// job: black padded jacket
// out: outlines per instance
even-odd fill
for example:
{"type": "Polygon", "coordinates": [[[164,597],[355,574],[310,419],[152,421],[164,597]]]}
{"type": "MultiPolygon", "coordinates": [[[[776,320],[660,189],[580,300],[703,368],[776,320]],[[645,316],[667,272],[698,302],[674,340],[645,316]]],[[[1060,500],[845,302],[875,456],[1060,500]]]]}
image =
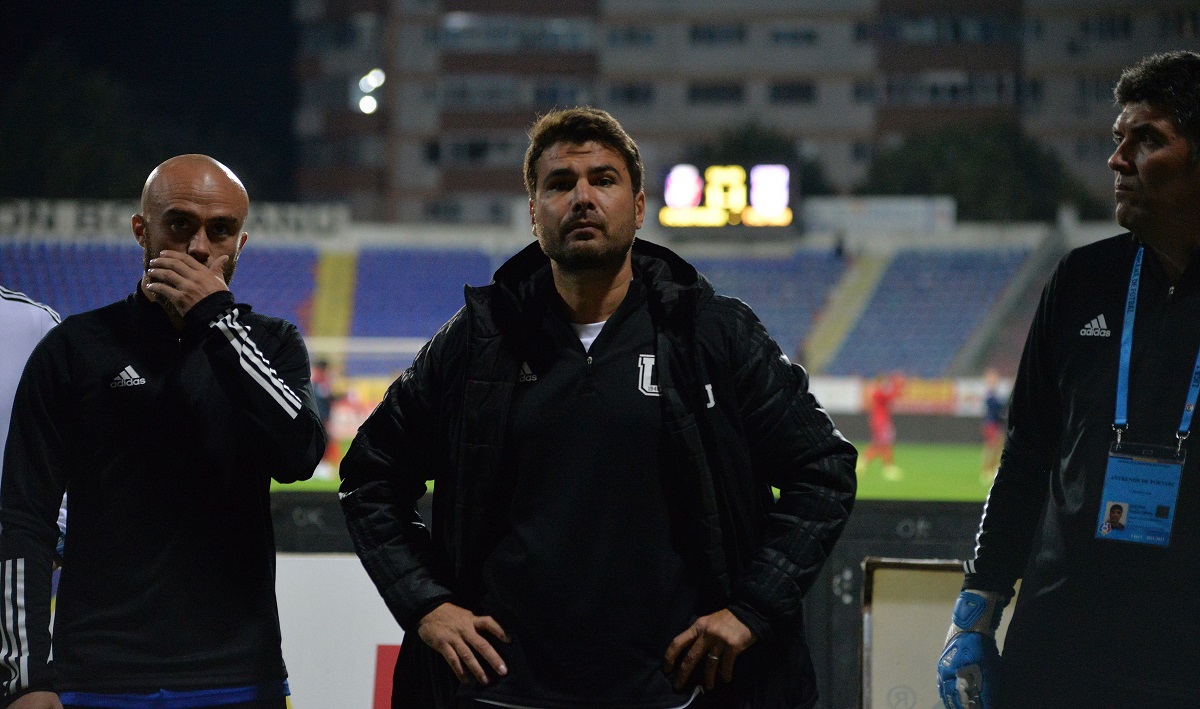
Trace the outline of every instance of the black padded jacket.
{"type": "MultiPolygon", "coordinates": [[[[815,678],[804,635],[801,603],[847,521],[855,496],[855,452],[809,392],[805,370],[789,362],[746,304],[717,294],[696,270],[668,249],[638,240],[633,247],[634,273],[646,286],[650,313],[656,329],[656,355],[663,423],[678,465],[667,474],[686,521],[692,563],[702,570],[701,613],[727,607],[761,639],[740,657],[733,682],[755,708],[810,707],[816,702],[815,678]]],[[[523,362],[539,348],[526,334],[535,304],[526,297],[532,275],[550,263],[535,242],[500,267],[489,286],[466,289],[466,304],[421,351],[360,430],[342,465],[342,502],[357,551],[394,617],[411,634],[425,614],[447,600],[470,609],[482,586],[479,571],[503,520],[501,463],[509,402],[523,362]],[[426,528],[415,507],[429,480],[434,480],[432,530],[426,528]]],[[[456,683],[442,659],[415,638],[404,644],[395,672],[393,707],[450,707],[456,683]]]]}

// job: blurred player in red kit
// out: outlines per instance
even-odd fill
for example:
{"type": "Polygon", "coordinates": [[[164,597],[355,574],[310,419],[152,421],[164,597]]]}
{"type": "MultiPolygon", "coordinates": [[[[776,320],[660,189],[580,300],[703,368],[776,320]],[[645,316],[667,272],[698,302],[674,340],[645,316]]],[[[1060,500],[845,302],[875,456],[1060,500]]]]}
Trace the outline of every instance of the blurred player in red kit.
{"type": "Polygon", "coordinates": [[[871,442],[859,460],[857,472],[863,473],[874,459],[880,459],[883,464],[883,478],[889,481],[900,481],[904,472],[894,463],[894,446],[896,434],[892,414],[892,406],[903,390],[904,382],[903,377],[897,373],[886,376],[878,376],[868,389],[868,421],[870,429],[871,442]]]}

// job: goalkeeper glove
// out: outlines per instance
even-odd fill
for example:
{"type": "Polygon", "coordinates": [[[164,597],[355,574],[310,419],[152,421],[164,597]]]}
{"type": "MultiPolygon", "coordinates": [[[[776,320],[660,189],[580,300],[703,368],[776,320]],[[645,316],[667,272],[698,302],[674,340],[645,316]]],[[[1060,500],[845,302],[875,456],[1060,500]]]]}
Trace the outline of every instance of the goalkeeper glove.
{"type": "Polygon", "coordinates": [[[1008,599],[996,593],[974,590],[963,590],[955,605],[944,651],[938,663],[938,683],[943,703],[947,709],[990,709],[995,706],[995,697],[999,655],[995,639],[995,632],[1008,599]]]}

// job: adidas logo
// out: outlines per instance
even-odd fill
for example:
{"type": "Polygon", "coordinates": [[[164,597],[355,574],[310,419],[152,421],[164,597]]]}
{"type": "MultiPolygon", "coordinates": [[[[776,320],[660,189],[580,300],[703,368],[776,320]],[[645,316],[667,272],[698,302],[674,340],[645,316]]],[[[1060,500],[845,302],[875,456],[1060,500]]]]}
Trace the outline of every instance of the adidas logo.
{"type": "Polygon", "coordinates": [[[537,375],[533,373],[528,363],[523,361],[518,379],[520,382],[525,383],[537,381],[537,375]]]}
{"type": "Polygon", "coordinates": [[[138,374],[131,366],[128,366],[116,376],[110,384],[110,388],[117,388],[141,385],[146,384],[146,379],[138,374]]]}
{"type": "Polygon", "coordinates": [[[1112,332],[1108,329],[1103,313],[1094,318],[1080,330],[1080,336],[1110,337],[1112,332]]]}

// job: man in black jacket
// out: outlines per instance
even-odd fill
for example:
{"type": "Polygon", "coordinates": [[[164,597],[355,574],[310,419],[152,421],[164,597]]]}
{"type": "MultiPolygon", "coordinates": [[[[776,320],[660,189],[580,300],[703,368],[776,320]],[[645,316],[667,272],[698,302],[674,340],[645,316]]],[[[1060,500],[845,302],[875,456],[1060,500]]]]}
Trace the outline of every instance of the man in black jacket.
{"type": "Polygon", "coordinates": [[[407,636],[395,669],[393,707],[507,706],[536,708],[809,707],[817,700],[813,671],[804,636],[801,602],[847,520],[853,502],[855,453],[808,391],[805,371],[789,362],[745,303],[717,295],[695,269],[668,250],[634,239],[646,211],[637,146],[611,116],[590,108],[549,113],[534,126],[524,166],[535,242],[500,267],[491,286],[466,289],[466,305],[424,348],[360,430],[341,467],[343,504],[358,554],[407,636]],[[427,531],[414,505],[434,480],[432,531],[427,531]]]}
{"type": "Polygon", "coordinates": [[[1064,258],[1046,288],[1030,331],[1013,392],[1006,444],[981,524],[975,558],[967,563],[965,580],[938,672],[946,707],[1096,707],[1197,706],[1195,670],[1200,664],[1200,609],[1194,594],[1200,579],[1200,472],[1196,436],[1188,436],[1200,387],[1200,197],[1200,53],[1176,52],[1150,57],[1123,73],[1114,91],[1121,111],[1112,128],[1116,147],[1108,162],[1115,179],[1116,219],[1129,233],[1077,248],[1064,258]],[[1023,583],[1000,658],[993,633],[1020,577],[1023,583]]]}
{"type": "Polygon", "coordinates": [[[228,286],[247,234],[241,230],[249,210],[247,192],[229,168],[204,155],[183,155],[164,162],[148,177],[132,232],[144,250],[144,274],[133,294],[121,302],[68,318],[48,333],[31,355],[17,391],[0,486],[0,679],[9,709],[55,709],[81,707],[283,709],[288,693],[274,589],[275,553],[269,501],[270,478],[286,482],[309,477],[324,451],[325,437],[311,394],[306,347],[295,326],[236,303],[228,286]],[[54,619],[53,659],[50,663],[51,557],[57,536],[56,518],[65,489],[70,493],[71,519],[54,619]]]}

